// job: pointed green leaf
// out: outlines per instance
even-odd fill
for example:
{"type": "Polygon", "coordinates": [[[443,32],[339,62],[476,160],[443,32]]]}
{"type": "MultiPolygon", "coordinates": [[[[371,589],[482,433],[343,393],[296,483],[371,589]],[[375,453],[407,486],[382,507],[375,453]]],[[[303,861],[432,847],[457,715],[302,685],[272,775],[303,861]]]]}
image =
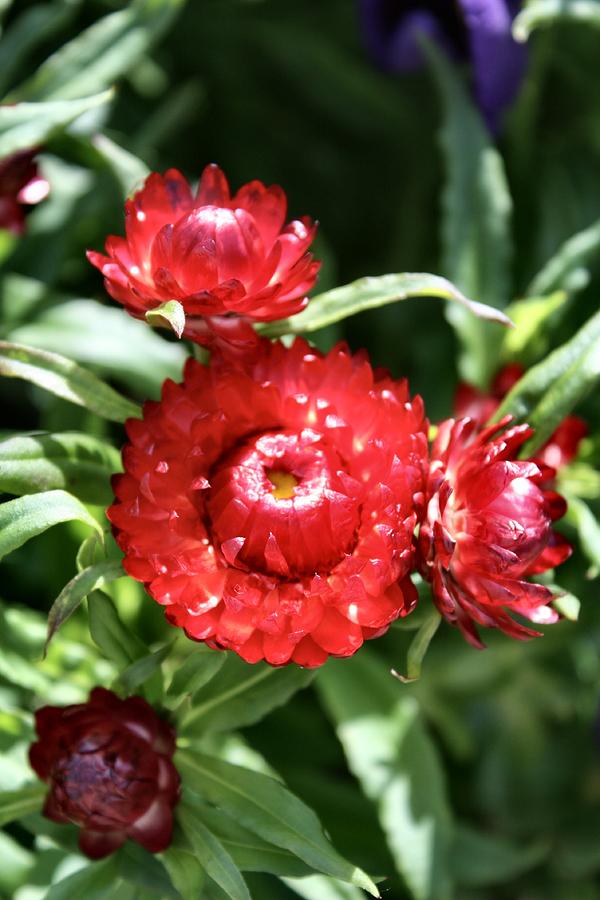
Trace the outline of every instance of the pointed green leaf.
{"type": "Polygon", "coordinates": [[[120,560],[116,561],[105,560],[82,570],[65,586],[52,605],[48,617],[48,629],[46,642],[44,650],[45,655],[52,637],[64,623],[75,611],[81,603],[90,593],[119,578],[124,577],[125,573],[120,560]]]}
{"type": "Polygon", "coordinates": [[[93,528],[101,535],[103,530],[99,524],[76,498],[61,490],[23,496],[0,505],[0,559],[25,543],[32,538],[56,524],[68,521],[78,520],[93,528]]]}
{"type": "Polygon", "coordinates": [[[331,660],[321,670],[315,684],[340,738],[351,770],[360,782],[365,794],[377,805],[380,822],[398,870],[415,900],[449,900],[452,894],[449,852],[451,833],[451,817],[441,764],[435,747],[424,729],[415,698],[391,676],[379,659],[364,649],[350,662],[331,660]]]}
{"type": "Polygon", "coordinates": [[[530,297],[537,297],[559,291],[573,292],[586,285],[589,279],[589,272],[586,267],[600,250],[600,222],[596,222],[588,228],[576,234],[564,243],[534,278],[526,291],[526,295],[530,297]]]}
{"type": "Polygon", "coordinates": [[[59,304],[41,312],[35,319],[12,330],[8,336],[13,341],[64,355],[85,366],[93,366],[103,376],[113,378],[145,397],[157,397],[165,378],[180,379],[187,352],[182,344],[166,341],[143,322],[124,315],[122,309],[106,306],[93,300],[79,299],[71,300],[66,297],[59,304]]]}
{"type": "Polygon", "coordinates": [[[129,417],[142,415],[139,406],[124,398],[90,372],[77,365],[73,361],[59,355],[27,346],[0,341],[0,376],[20,378],[37,385],[62,398],[86,408],[100,416],[118,422],[122,422],[129,417]]]}
{"type": "Polygon", "coordinates": [[[535,437],[523,449],[529,456],[546,441],[561,422],[595,385],[600,375],[600,312],[598,312],[568,341],[554,351],[544,360],[529,370],[517,383],[504,400],[494,416],[495,422],[509,413],[519,420],[525,420],[536,429],[535,437]]]}
{"type": "Polygon", "coordinates": [[[567,496],[568,505],[566,514],[563,521],[571,525],[576,529],[581,549],[593,567],[590,575],[596,575],[600,570],[600,523],[589,506],[582,500],[573,496],[567,496]]]}
{"type": "Polygon", "coordinates": [[[568,295],[563,291],[558,291],[547,296],[534,296],[518,300],[508,306],[506,312],[515,327],[504,332],[499,355],[503,361],[517,359],[525,364],[537,360],[546,354],[549,347],[550,338],[547,326],[555,324],[566,310],[568,295]]]}
{"type": "Polygon", "coordinates": [[[175,300],[170,300],[146,312],[145,317],[146,321],[152,326],[165,327],[169,328],[175,333],[178,338],[181,338],[185,327],[185,313],[184,308],[181,303],[175,300]]]}
{"type": "Polygon", "coordinates": [[[306,900],[363,900],[364,896],[358,889],[319,875],[314,875],[306,878],[283,878],[284,883],[296,894],[306,900]]]}
{"type": "Polygon", "coordinates": [[[113,96],[112,89],[95,95],[71,100],[64,100],[42,103],[20,103],[0,106],[0,159],[21,150],[26,149],[45,143],[55,131],[65,127],[85,112],[105,105],[111,101],[113,96]]]}
{"type": "Polygon", "coordinates": [[[221,810],[204,803],[196,796],[188,792],[188,802],[192,803],[196,814],[204,824],[219,840],[240,870],[244,871],[265,872],[278,875],[299,876],[311,875],[313,869],[286,849],[273,845],[241,825],[221,810]]]}
{"type": "Polygon", "coordinates": [[[179,733],[187,735],[199,735],[211,730],[221,731],[253,724],[272,710],[285,703],[294,693],[307,685],[314,677],[314,671],[291,666],[275,668],[264,663],[257,664],[251,667],[235,654],[229,654],[223,666],[210,683],[195,693],[192,706],[179,725],[179,733]]]}
{"type": "Polygon", "coordinates": [[[356,885],[368,891],[372,896],[379,897],[379,893],[373,882],[366,874],[343,859],[329,843],[314,812],[273,778],[233,765],[200,753],[180,750],[176,756],[176,766],[191,788],[212,803],[221,808],[247,828],[256,833],[266,841],[287,849],[316,870],[356,885]]]}
{"type": "Polygon", "coordinates": [[[0,441],[0,490],[17,495],[29,494],[54,489],[64,489],[72,493],[84,502],[102,505],[110,503],[113,495],[110,486],[110,476],[121,469],[120,455],[112,446],[94,436],[73,432],[50,434],[29,434],[9,436],[0,441]]]}
{"type": "Polygon", "coordinates": [[[498,310],[469,299],[447,280],[438,276],[424,273],[402,273],[377,276],[369,276],[314,296],[304,311],[291,318],[267,323],[258,327],[261,332],[273,337],[291,333],[296,334],[315,331],[365,310],[413,298],[439,298],[453,301],[474,317],[505,325],[510,324],[508,319],[498,310]]]}
{"type": "Polygon", "coordinates": [[[585,25],[600,27],[600,3],[596,0],[528,0],[527,4],[516,17],[513,24],[513,34],[516,40],[522,42],[527,41],[532,32],[539,27],[551,25],[561,20],[579,22],[585,25]]]}
{"type": "Polygon", "coordinates": [[[228,853],[220,842],[203,823],[196,814],[194,807],[181,803],[177,810],[177,818],[196,855],[197,859],[208,874],[229,896],[238,900],[251,900],[250,893],[240,872],[228,853]]]}
{"type": "Polygon", "coordinates": [[[168,872],[173,884],[184,900],[192,899],[203,897],[203,888],[205,881],[205,872],[190,845],[181,846],[182,838],[176,831],[173,841],[170,846],[161,856],[164,865],[168,872]]]}
{"type": "Polygon", "coordinates": [[[15,820],[40,810],[43,804],[44,798],[47,792],[47,786],[40,782],[33,785],[25,787],[15,791],[8,791],[0,792],[0,825],[4,825],[15,820]]]}

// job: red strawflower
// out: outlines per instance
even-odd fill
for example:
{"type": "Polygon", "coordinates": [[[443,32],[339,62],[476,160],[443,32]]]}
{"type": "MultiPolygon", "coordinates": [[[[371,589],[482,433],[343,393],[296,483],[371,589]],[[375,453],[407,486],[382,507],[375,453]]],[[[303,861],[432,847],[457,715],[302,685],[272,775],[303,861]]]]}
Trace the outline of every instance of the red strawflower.
{"type": "Polygon", "coordinates": [[[126,238],[109,236],[106,242],[107,256],[89,250],[88,259],[104,274],[107,291],[135,317],[143,318],[146,312],[169,300],[177,300],[183,305],[186,315],[185,335],[200,342],[207,342],[211,332],[225,330],[228,339],[249,339],[248,321],[268,321],[288,317],[302,310],[308,302],[306,294],[314,285],[320,264],[307,251],[315,236],[316,225],[307,217],[285,224],[287,203],[284,191],[277,185],[267,187],[258,180],[245,184],[232,198],[225,176],[216,165],[205,167],[195,195],[183,174],[172,168],[162,176],[155,172],[148,177],[143,188],[125,203],[126,238]],[[235,324],[219,317],[238,317],[235,324]]]}
{"type": "Polygon", "coordinates": [[[166,610],[168,620],[216,649],[232,649],[250,663],[264,659],[275,666],[293,661],[308,668],[321,665],[329,655],[348,656],[414,606],[417,595],[408,576],[413,560],[412,537],[423,492],[427,455],[426,424],[421,398],[410,399],[406,383],[373,371],[365,355],[353,356],[341,345],[324,356],[299,338],[291,348],[261,340],[256,357],[236,360],[216,352],[207,367],[189,359],[182,384],[165,381],[161,403],[145,403],[143,420],[128,420],[129,443],[123,453],[125,474],[113,478],[117,500],[107,512],[125,556],[124,566],[166,610]]]}
{"type": "Polygon", "coordinates": [[[552,522],[564,514],[567,505],[561,496],[543,486],[550,474],[533,461],[516,460],[519,449],[533,432],[526,424],[507,427],[510,418],[481,431],[474,420],[466,418],[457,421],[450,419],[441,424],[432,449],[425,518],[418,539],[420,569],[425,578],[431,581],[435,603],[446,619],[459,627],[468,641],[478,648],[482,646],[475,625],[499,628],[512,637],[526,639],[539,634],[515,621],[509,613],[517,613],[535,623],[552,623],[559,617],[549,605],[554,596],[547,587],[528,581],[528,576],[548,570],[563,562],[570,554],[571,548],[564,538],[552,530],[552,522]]]}
{"type": "Polygon", "coordinates": [[[99,859],[115,851],[130,837],[152,853],[163,851],[170,845],[173,823],[172,811],[179,798],[179,777],[172,760],[175,749],[175,732],[140,696],[123,700],[104,688],[94,688],[88,702],[64,707],[45,706],[37,711],[35,716],[38,741],[31,746],[29,756],[32,769],[51,787],[42,812],[46,817],[60,823],[73,823],[80,826],[79,844],[82,852],[92,859],[99,859]]]}
{"type": "MultiPolygon", "coordinates": [[[[454,415],[458,417],[469,417],[477,421],[480,426],[484,426],[497,410],[505,397],[524,374],[526,370],[522,364],[515,362],[506,365],[497,373],[491,385],[490,392],[486,393],[467,383],[459,383],[454,397],[454,415]]],[[[581,440],[589,433],[586,422],[578,416],[570,415],[565,418],[542,447],[537,452],[534,459],[556,470],[572,461],[577,454],[581,440]]]]}
{"type": "Polygon", "coordinates": [[[38,150],[36,149],[20,151],[0,161],[0,228],[8,230],[18,235],[23,233],[25,224],[25,211],[26,207],[37,204],[47,196],[49,191],[49,184],[40,174],[39,170],[34,158],[38,150]]]}

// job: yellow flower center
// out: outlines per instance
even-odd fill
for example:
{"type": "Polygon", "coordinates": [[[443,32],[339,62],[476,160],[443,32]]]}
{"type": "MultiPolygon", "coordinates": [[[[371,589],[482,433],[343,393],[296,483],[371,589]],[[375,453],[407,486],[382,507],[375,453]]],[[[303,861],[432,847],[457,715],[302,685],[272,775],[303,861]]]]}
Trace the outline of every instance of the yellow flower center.
{"type": "Polygon", "coordinates": [[[275,499],[293,499],[295,488],[299,483],[292,473],[282,471],[272,470],[267,473],[270,482],[275,486],[271,493],[275,499]]]}

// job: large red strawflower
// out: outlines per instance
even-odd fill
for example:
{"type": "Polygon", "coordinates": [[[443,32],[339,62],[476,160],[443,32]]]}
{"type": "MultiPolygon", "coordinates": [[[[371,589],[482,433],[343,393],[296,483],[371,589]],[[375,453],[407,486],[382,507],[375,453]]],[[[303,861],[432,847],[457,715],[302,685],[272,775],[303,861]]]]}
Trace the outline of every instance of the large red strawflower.
{"type": "MultiPolygon", "coordinates": [[[[454,415],[458,417],[469,417],[475,419],[482,427],[493,416],[504,398],[525,373],[526,369],[522,364],[515,362],[506,365],[499,370],[492,382],[489,392],[484,392],[467,383],[460,383],[457,388],[454,400],[454,415]]],[[[564,419],[545,443],[536,453],[536,460],[557,470],[572,461],[577,454],[581,442],[588,432],[587,424],[581,417],[570,415],[564,419]]]]}
{"type": "Polygon", "coordinates": [[[249,339],[248,321],[269,321],[295,315],[307,305],[307,293],[314,285],[320,264],[307,251],[315,236],[316,225],[307,217],[285,223],[287,203],[284,191],[277,185],[267,187],[258,180],[246,184],[232,197],[223,172],[215,164],[205,167],[195,194],[180,171],[169,169],[164,176],[153,172],[142,187],[125,205],[126,237],[109,236],[106,242],[106,256],[94,251],[88,251],[88,259],[104,274],[106,290],[134,316],[139,318],[166,301],[177,300],[183,305],[186,316],[185,335],[195,340],[207,343],[211,333],[224,331],[230,339],[249,339]]]}
{"type": "Polygon", "coordinates": [[[49,184],[41,175],[35,159],[37,148],[18,152],[0,161],[0,228],[8,230],[15,234],[19,235],[23,233],[25,226],[25,213],[27,208],[38,203],[49,194],[49,184]]]}
{"type": "Polygon", "coordinates": [[[482,647],[475,624],[498,628],[514,638],[525,639],[539,634],[514,620],[510,613],[517,613],[533,622],[541,624],[554,622],[559,617],[549,605],[554,596],[547,587],[528,581],[528,576],[553,568],[570,556],[571,549],[566,540],[552,530],[552,522],[564,514],[566,505],[561,496],[542,487],[552,474],[532,461],[517,461],[518,450],[533,432],[526,424],[507,427],[509,419],[481,431],[474,420],[466,418],[456,421],[451,419],[442,423],[432,449],[426,513],[419,535],[419,557],[422,574],[431,582],[436,605],[447,620],[459,626],[465,637],[476,647],[482,647]]]}
{"type": "Polygon", "coordinates": [[[43,811],[46,817],[60,823],[73,823],[80,826],[79,844],[82,851],[92,859],[99,859],[115,851],[130,837],[152,853],[166,849],[171,841],[173,822],[172,810],[179,798],[179,777],[172,760],[175,749],[175,731],[139,696],[123,700],[104,688],[95,688],[86,703],[62,707],[45,706],[37,711],[35,718],[38,741],[31,746],[29,755],[32,768],[50,787],[43,811]]]}
{"type": "Polygon", "coordinates": [[[237,361],[216,353],[207,367],[189,359],[182,384],[165,381],[161,403],[145,403],[143,420],[128,420],[129,443],[123,453],[125,474],[114,477],[116,501],[107,513],[125,555],[124,566],[165,609],[168,620],[214,648],[234,650],[247,661],[318,666],[330,655],[347,656],[412,608],[417,596],[408,576],[413,560],[412,537],[422,496],[427,455],[426,425],[421,398],[410,399],[406,383],[373,371],[364,355],[353,356],[341,345],[324,356],[298,338],[291,348],[262,340],[257,356],[237,361]]]}

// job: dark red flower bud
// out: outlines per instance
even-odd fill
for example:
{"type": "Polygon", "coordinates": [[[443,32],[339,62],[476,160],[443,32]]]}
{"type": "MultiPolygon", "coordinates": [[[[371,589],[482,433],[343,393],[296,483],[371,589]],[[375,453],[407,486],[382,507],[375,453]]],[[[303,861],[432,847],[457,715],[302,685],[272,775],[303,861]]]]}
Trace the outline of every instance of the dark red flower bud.
{"type": "Polygon", "coordinates": [[[435,603],[448,621],[459,626],[466,638],[477,647],[482,647],[475,625],[499,628],[512,637],[526,639],[539,634],[515,621],[509,613],[517,613],[533,622],[545,624],[557,621],[558,615],[549,605],[554,596],[546,586],[528,581],[528,576],[552,569],[570,556],[571,548],[564,538],[552,530],[552,522],[564,514],[567,505],[559,494],[543,488],[548,473],[533,461],[518,461],[518,451],[532,433],[527,424],[507,428],[510,418],[481,431],[473,419],[450,420],[441,423],[433,448],[427,494],[427,512],[419,536],[419,560],[422,573],[432,584],[435,603]]]}
{"type": "Polygon", "coordinates": [[[61,707],[45,706],[36,712],[36,729],[39,740],[31,746],[29,756],[32,769],[51,787],[42,813],[53,821],[80,825],[79,847],[90,858],[99,859],[117,850],[129,837],[154,854],[166,849],[171,841],[173,822],[172,811],[179,798],[179,776],[172,762],[175,746],[175,731],[140,697],[119,698],[109,690],[94,688],[87,703],[61,707]]]}
{"type": "Polygon", "coordinates": [[[307,251],[314,238],[317,226],[307,217],[285,224],[287,201],[284,191],[277,185],[267,187],[259,181],[249,182],[232,197],[224,173],[215,165],[206,166],[195,194],[181,172],[171,168],[163,176],[152,172],[142,188],[126,204],[126,238],[108,236],[105,255],[89,250],[88,260],[104,274],[106,290],[134,316],[142,319],[146,312],[169,300],[180,301],[186,313],[185,335],[200,343],[247,342],[252,335],[248,322],[281,319],[301,311],[308,302],[306,294],[314,285],[320,264],[307,251]]]}
{"type": "Polygon", "coordinates": [[[38,148],[15,153],[0,162],[0,228],[6,229],[16,234],[21,234],[24,229],[26,207],[37,204],[46,197],[49,191],[49,183],[40,175],[38,167],[34,160],[38,148]]]}

